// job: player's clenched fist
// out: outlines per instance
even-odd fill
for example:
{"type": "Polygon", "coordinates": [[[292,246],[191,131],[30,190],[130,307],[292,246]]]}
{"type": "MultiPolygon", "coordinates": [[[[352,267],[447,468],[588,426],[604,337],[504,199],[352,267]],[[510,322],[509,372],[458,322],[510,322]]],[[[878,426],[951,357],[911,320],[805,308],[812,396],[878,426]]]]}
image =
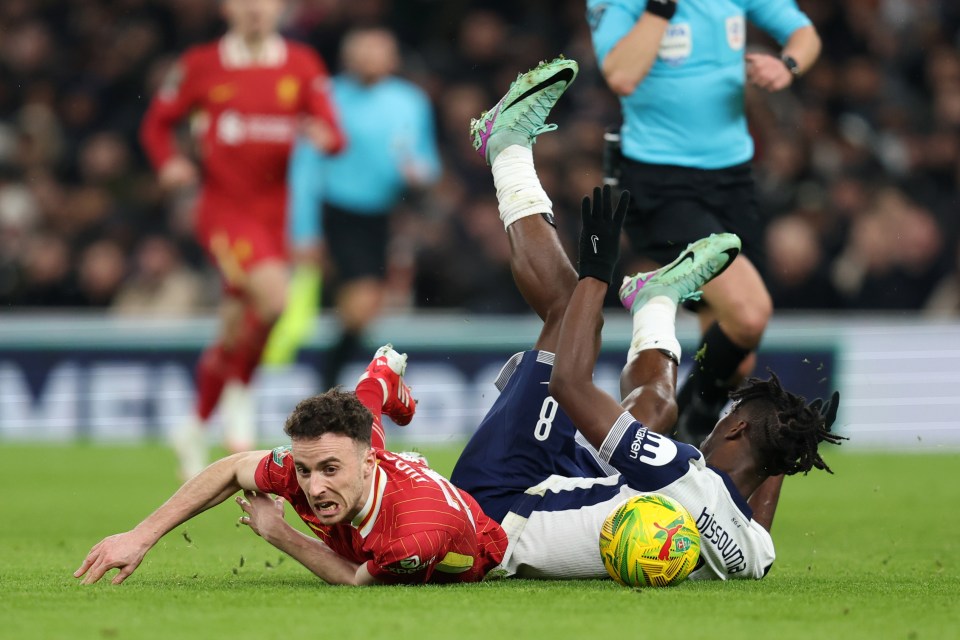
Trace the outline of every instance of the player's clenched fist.
{"type": "Polygon", "coordinates": [[[75,578],[83,578],[82,584],[92,584],[100,580],[107,571],[116,568],[120,569],[119,573],[112,579],[112,584],[120,584],[136,570],[145,555],[152,545],[144,540],[135,531],[131,531],[106,537],[93,547],[81,565],[74,573],[75,578]]]}
{"type": "Polygon", "coordinates": [[[612,281],[614,268],[619,258],[620,236],[623,223],[630,201],[630,192],[623,191],[614,210],[612,202],[612,193],[610,185],[605,185],[602,190],[598,187],[593,189],[593,200],[585,196],[582,202],[582,226],[579,247],[579,278],[593,277],[608,283],[612,281]]]}

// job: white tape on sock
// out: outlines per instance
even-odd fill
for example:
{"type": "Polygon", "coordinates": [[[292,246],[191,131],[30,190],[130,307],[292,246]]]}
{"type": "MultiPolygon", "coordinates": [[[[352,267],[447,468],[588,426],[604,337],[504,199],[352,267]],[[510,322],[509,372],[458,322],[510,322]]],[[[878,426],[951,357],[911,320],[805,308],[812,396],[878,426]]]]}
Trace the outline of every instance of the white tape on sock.
{"type": "Polygon", "coordinates": [[[505,229],[522,217],[544,213],[552,213],[552,203],[541,185],[534,166],[531,148],[518,145],[510,145],[495,157],[492,166],[493,179],[496,189],[500,214],[505,229]]]}
{"type": "Polygon", "coordinates": [[[633,334],[627,360],[633,359],[640,351],[651,349],[658,349],[670,352],[679,363],[681,352],[681,348],[676,336],[675,327],[677,308],[677,303],[668,296],[658,295],[649,300],[633,314],[633,334]]]}

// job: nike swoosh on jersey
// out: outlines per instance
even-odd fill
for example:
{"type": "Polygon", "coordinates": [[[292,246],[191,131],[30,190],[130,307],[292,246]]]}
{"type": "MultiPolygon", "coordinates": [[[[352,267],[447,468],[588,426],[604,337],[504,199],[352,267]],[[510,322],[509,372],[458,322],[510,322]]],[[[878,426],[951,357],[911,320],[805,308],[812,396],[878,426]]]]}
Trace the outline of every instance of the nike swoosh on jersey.
{"type": "Polygon", "coordinates": [[[574,74],[571,68],[566,68],[561,70],[554,75],[529,89],[518,97],[503,109],[504,112],[519,102],[533,94],[543,90],[561,81],[568,84],[572,81],[574,74]]]}

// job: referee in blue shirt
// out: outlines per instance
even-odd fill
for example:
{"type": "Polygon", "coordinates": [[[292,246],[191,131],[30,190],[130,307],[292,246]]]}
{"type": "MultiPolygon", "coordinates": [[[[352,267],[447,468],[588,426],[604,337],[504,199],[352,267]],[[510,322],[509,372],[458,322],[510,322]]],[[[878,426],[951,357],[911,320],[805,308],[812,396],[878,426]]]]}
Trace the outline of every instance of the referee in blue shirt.
{"type": "Polygon", "coordinates": [[[345,37],[342,48],[344,71],[332,80],[332,95],[349,144],[344,152],[329,159],[302,140],[294,150],[289,174],[291,235],[295,248],[302,249],[320,240],[334,267],[336,284],[334,298],[343,331],[328,352],[323,369],[324,384],[329,387],[338,383],[341,370],[359,348],[365,328],[380,313],[390,234],[390,214],[408,189],[429,186],[439,177],[440,169],[432,108],[426,93],[414,84],[393,75],[399,64],[398,46],[392,33],[379,27],[353,31],[345,37]]]}
{"type": "Polygon", "coordinates": [[[642,255],[661,265],[672,262],[689,243],[712,233],[733,232],[742,238],[743,252],[724,273],[704,287],[699,313],[703,336],[692,375],[679,392],[678,436],[697,445],[713,426],[732,386],[752,370],[758,345],[772,312],[772,301],[762,279],[764,218],[757,208],[751,163],[754,151],[744,112],[745,82],[771,92],[787,88],[814,63],[820,52],[820,39],[808,18],[799,10],[794,0],[587,0],[587,14],[597,59],[609,87],[620,96],[622,110],[620,186],[632,192],[633,206],[624,225],[633,246],[642,255]],[[779,56],[745,52],[747,20],[768,33],[782,45],[779,56]]]}

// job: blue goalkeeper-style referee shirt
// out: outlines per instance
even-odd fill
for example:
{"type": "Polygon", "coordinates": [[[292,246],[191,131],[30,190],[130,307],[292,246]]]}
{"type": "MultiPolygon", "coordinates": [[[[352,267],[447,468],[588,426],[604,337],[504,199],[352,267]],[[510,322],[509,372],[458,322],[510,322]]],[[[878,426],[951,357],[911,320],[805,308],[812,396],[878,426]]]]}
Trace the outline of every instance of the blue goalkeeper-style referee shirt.
{"type": "Polygon", "coordinates": [[[342,74],[332,79],[332,95],[347,141],[347,148],[338,156],[328,157],[305,140],[298,140],[294,148],[289,170],[289,213],[291,238],[294,244],[303,244],[320,238],[322,208],[320,203],[325,202],[358,214],[385,215],[396,205],[407,185],[406,172],[415,172],[421,184],[432,182],[439,176],[440,168],[432,109],[426,94],[414,84],[396,77],[388,77],[372,85],[363,85],[350,75],[342,74]]]}
{"type": "MultiPolygon", "coordinates": [[[[661,42],[657,57],[649,73],[632,94],[621,98],[623,125],[621,132],[622,151],[626,157],[640,162],[710,169],[724,168],[750,161],[754,151],[753,142],[748,132],[744,108],[745,66],[744,52],[747,20],[766,31],[782,45],[796,30],[811,24],[793,0],[680,0],[661,42]]],[[[600,65],[613,47],[630,31],[645,9],[647,0],[587,0],[587,12],[596,56],[600,65]]]]}

